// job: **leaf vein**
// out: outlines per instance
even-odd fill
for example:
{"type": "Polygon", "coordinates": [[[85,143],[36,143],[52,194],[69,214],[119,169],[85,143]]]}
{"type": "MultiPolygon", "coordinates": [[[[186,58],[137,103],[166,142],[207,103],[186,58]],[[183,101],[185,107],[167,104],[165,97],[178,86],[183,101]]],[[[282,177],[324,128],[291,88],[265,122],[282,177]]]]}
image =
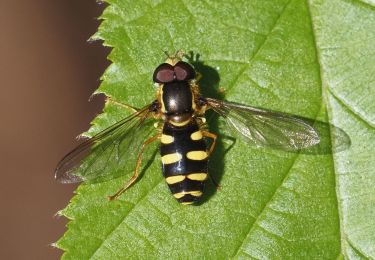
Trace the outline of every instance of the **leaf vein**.
{"type": "Polygon", "coordinates": [[[234,254],[233,253],[233,257],[237,256],[245,242],[248,237],[255,227],[255,225],[258,225],[259,227],[258,223],[257,223],[265,210],[273,200],[277,192],[289,175],[296,161],[299,156],[299,154],[295,156],[291,164],[279,186],[276,188],[274,192],[267,201],[254,221],[250,226],[247,233],[246,237],[244,238],[242,242],[236,250],[234,254]]]}
{"type": "MultiPolygon", "coordinates": [[[[374,9],[375,7],[375,6],[370,3],[366,1],[360,0],[351,0],[350,2],[353,2],[351,3],[362,5],[366,7],[367,8],[374,9]]],[[[350,1],[346,1],[348,2],[350,1]]]]}
{"type": "Polygon", "coordinates": [[[352,249],[358,254],[362,257],[366,259],[371,259],[371,257],[367,255],[361,250],[355,246],[349,238],[346,239],[346,240],[352,249]]]}
{"type": "MultiPolygon", "coordinates": [[[[316,59],[318,63],[319,67],[319,75],[321,83],[322,97],[322,106],[325,98],[326,103],[325,104],[327,110],[330,110],[329,103],[327,95],[330,90],[323,77],[323,66],[321,62],[321,55],[319,50],[318,45],[315,28],[313,21],[313,17],[309,0],[306,0],[306,4],[308,11],[312,33],[314,43],[316,59]]],[[[340,206],[339,195],[338,196],[339,190],[339,183],[336,175],[335,177],[335,195],[337,208],[338,224],[340,240],[341,252],[343,247],[342,243],[344,232],[342,226],[343,225],[342,214],[341,215],[342,210],[340,206]]],[[[331,145],[334,146],[332,138],[334,134],[330,125],[329,126],[330,137],[331,145]]],[[[336,168],[334,155],[332,153],[331,158],[333,162],[333,172],[336,172],[335,168],[336,168]]],[[[327,113],[328,123],[332,120],[330,117],[331,113],[327,113]]]]}
{"type": "Polygon", "coordinates": [[[130,214],[140,203],[142,201],[161,183],[162,183],[163,179],[157,181],[156,184],[143,195],[138,202],[139,203],[134,204],[126,214],[125,213],[122,219],[108,234],[102,242],[94,252],[91,257],[95,255],[96,253],[101,247],[104,243],[114,232],[126,219],[130,214]]]}
{"type": "Polygon", "coordinates": [[[226,93],[229,93],[234,87],[234,86],[238,81],[243,73],[249,69],[252,64],[253,61],[262,49],[265,44],[267,41],[267,40],[275,28],[286,9],[289,5],[291,2],[291,0],[289,0],[281,11],[277,18],[276,18],[275,22],[269,32],[264,38],[255,51],[252,57],[250,57],[248,61],[240,71],[240,72],[236,77],[235,79],[226,90],[226,93]]]}
{"type": "Polygon", "coordinates": [[[362,122],[368,126],[372,129],[374,129],[375,127],[375,125],[374,125],[365,118],[360,114],[357,112],[341,98],[334,93],[333,90],[329,89],[328,88],[329,93],[344,107],[352,114],[358,119],[362,122]]]}

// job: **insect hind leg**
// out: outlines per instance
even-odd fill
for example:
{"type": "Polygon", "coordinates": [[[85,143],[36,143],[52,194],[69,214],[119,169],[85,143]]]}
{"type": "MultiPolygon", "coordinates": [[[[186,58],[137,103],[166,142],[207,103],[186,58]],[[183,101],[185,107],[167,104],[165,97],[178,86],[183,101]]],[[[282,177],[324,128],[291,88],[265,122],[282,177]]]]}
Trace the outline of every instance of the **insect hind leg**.
{"type": "Polygon", "coordinates": [[[208,173],[208,175],[211,181],[214,185],[216,188],[216,190],[221,191],[221,187],[217,182],[212,176],[212,175],[208,173]]]}
{"type": "Polygon", "coordinates": [[[145,141],[142,146],[138,156],[135,170],[133,175],[130,179],[130,180],[125,183],[123,187],[114,194],[110,196],[108,196],[108,199],[111,201],[118,198],[120,196],[136,181],[139,175],[140,168],[141,166],[143,153],[147,145],[153,142],[161,137],[161,134],[158,134],[154,136],[145,141]]]}

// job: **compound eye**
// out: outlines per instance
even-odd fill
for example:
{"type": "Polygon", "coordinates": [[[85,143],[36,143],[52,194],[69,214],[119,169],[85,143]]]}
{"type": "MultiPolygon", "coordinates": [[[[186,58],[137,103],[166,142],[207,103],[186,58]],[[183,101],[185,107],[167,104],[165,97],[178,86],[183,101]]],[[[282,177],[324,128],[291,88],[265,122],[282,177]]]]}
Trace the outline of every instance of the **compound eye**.
{"type": "Polygon", "coordinates": [[[173,66],[167,63],[163,63],[156,68],[153,75],[153,81],[157,83],[165,83],[172,82],[174,79],[174,73],[173,66]]]}
{"type": "Polygon", "coordinates": [[[195,71],[191,65],[185,62],[181,61],[180,61],[174,66],[174,70],[175,74],[177,80],[180,81],[190,80],[195,78],[195,71]]]}

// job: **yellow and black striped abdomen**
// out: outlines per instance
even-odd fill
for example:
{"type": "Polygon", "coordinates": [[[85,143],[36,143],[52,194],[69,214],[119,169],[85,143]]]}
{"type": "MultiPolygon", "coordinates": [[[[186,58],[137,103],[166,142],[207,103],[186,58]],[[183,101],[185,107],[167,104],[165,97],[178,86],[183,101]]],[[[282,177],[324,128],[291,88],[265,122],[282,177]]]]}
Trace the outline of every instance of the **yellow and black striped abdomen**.
{"type": "Polygon", "coordinates": [[[208,155],[206,149],[207,147],[198,125],[193,118],[190,123],[182,127],[176,127],[169,123],[164,123],[160,149],[162,162],[163,174],[170,189],[173,195],[180,203],[187,204],[191,204],[199,199],[203,193],[205,181],[207,179],[208,163],[208,155]]]}

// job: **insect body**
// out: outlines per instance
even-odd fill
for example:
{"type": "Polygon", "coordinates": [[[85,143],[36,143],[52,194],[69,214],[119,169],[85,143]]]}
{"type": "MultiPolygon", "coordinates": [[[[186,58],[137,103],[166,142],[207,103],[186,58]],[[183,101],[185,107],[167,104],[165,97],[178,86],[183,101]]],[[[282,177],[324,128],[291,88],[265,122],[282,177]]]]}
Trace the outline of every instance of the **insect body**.
{"type": "Polygon", "coordinates": [[[170,75],[174,75],[172,80],[164,75],[160,75],[160,71],[165,69],[169,64],[163,64],[157,68],[155,72],[154,81],[161,83],[160,90],[160,94],[161,111],[165,117],[165,122],[162,132],[160,150],[164,176],[174,197],[180,202],[184,204],[190,204],[197,200],[203,194],[204,182],[207,178],[208,164],[208,155],[206,149],[206,144],[203,138],[202,132],[195,118],[193,117],[197,106],[194,92],[189,81],[194,79],[195,73],[190,66],[180,61],[174,67],[170,67],[170,75]]]}
{"type": "Polygon", "coordinates": [[[170,189],[174,197],[180,202],[184,204],[190,204],[197,200],[203,193],[204,183],[207,178],[208,168],[208,154],[206,150],[206,144],[203,138],[202,132],[199,128],[198,124],[195,119],[191,119],[186,125],[177,127],[170,123],[165,123],[163,129],[161,140],[160,150],[163,169],[163,174],[170,189]]]}
{"type": "Polygon", "coordinates": [[[143,152],[147,145],[159,139],[163,174],[174,197],[182,204],[192,204],[202,196],[205,182],[208,176],[208,159],[216,144],[216,135],[207,131],[204,126],[202,118],[207,109],[212,109],[224,118],[230,126],[241,134],[245,139],[258,146],[267,146],[289,150],[297,150],[312,146],[320,142],[319,137],[314,128],[302,120],[285,114],[210,98],[203,98],[199,91],[198,81],[195,71],[192,66],[182,60],[183,55],[178,53],[156,68],[153,76],[153,80],[157,86],[157,98],[152,103],[112,126],[83,143],[63,158],[58,165],[55,174],[56,179],[64,183],[97,180],[104,180],[115,177],[121,174],[123,170],[129,170],[129,164],[133,162],[135,166],[132,178],[115,194],[108,198],[116,199],[136,181],[140,171],[143,152]],[[152,130],[150,122],[157,120],[162,123],[161,131],[150,138],[152,130]],[[206,138],[212,139],[211,146],[207,147],[206,138]]]}

